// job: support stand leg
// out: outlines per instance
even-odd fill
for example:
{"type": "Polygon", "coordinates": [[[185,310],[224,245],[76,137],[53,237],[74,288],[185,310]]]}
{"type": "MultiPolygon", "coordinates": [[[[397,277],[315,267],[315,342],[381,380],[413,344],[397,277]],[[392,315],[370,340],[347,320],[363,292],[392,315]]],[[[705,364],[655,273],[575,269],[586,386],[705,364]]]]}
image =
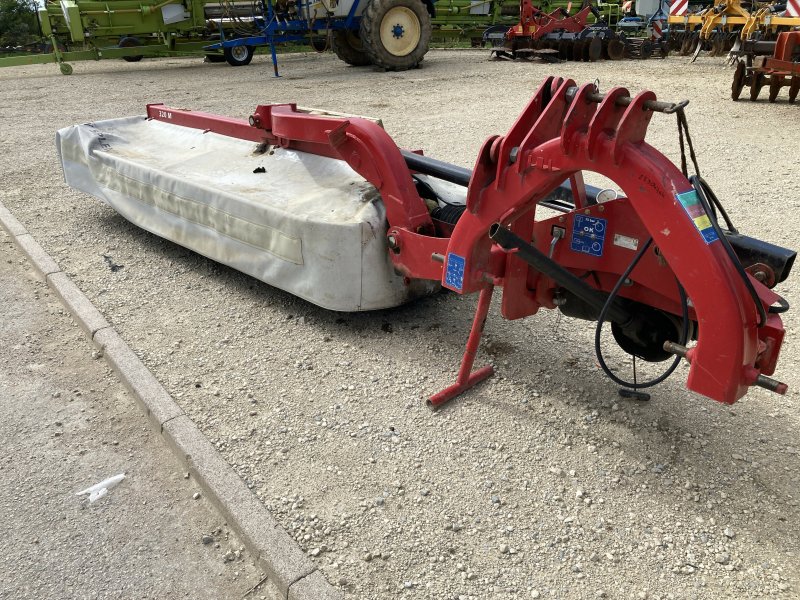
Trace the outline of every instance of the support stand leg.
{"type": "Polygon", "coordinates": [[[435,394],[428,399],[427,405],[434,409],[459,395],[492,375],[494,371],[492,366],[486,366],[472,372],[472,368],[478,349],[491,301],[494,285],[489,285],[481,290],[473,323],[462,360],[456,383],[435,394]]]}
{"type": "Polygon", "coordinates": [[[278,69],[276,50],[275,44],[273,36],[270,36],[270,47],[271,57],[273,65],[274,71],[274,77],[280,77],[278,69]]]}

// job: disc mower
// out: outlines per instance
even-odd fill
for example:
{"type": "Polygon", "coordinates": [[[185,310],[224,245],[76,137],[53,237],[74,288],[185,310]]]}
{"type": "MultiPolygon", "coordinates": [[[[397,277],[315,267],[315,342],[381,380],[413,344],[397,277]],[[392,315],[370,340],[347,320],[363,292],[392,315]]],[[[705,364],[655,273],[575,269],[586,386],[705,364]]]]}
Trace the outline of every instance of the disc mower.
{"type": "Polygon", "coordinates": [[[329,309],[350,311],[386,308],[444,288],[458,294],[477,294],[477,306],[456,383],[430,396],[429,405],[437,407],[492,375],[491,365],[472,370],[494,292],[501,289],[500,312],[505,319],[521,319],[548,308],[597,323],[595,341],[598,363],[613,380],[635,391],[664,380],[684,358],[689,364],[687,388],[718,401],[732,404],[755,385],[783,395],[788,386],[773,378],[784,335],[781,315],[790,305],[770,288],[788,278],[795,252],[739,233],[707,182],[699,174],[682,103],[661,102],[648,90],[634,96],[620,86],[601,94],[596,86],[548,76],[506,134],[491,136],[484,142],[471,171],[398,147],[377,120],[305,110],[293,104],[259,105],[246,121],[157,104],[147,106],[147,116],[90,123],[59,130],[57,142],[67,184],[101,198],[134,224],[329,309]],[[649,381],[625,382],[603,360],[600,332],[605,324],[624,351],[641,360],[665,363],[665,372],[649,381]],[[644,140],[649,122],[655,113],[676,115],[683,157],[680,169],[644,140]],[[601,190],[584,183],[584,172],[604,175],[615,187],[601,190]],[[687,149],[695,172],[689,175],[687,149]]]}

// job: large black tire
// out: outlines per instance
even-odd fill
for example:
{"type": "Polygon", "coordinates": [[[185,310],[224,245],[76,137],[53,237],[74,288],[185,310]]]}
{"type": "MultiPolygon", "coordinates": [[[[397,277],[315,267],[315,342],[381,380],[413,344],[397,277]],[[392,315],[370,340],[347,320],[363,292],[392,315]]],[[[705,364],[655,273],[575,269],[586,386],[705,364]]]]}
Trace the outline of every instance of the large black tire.
{"type": "Polygon", "coordinates": [[[224,57],[228,64],[235,67],[248,65],[252,60],[254,53],[254,47],[247,45],[241,45],[239,46],[227,47],[223,49],[224,57]]]}
{"type": "Polygon", "coordinates": [[[332,49],[339,59],[350,65],[358,67],[371,65],[372,61],[364,51],[362,40],[356,32],[343,30],[336,30],[333,34],[331,42],[332,49]]]}
{"type": "Polygon", "coordinates": [[[431,20],[426,8],[421,0],[369,0],[363,13],[360,28],[360,36],[364,46],[364,51],[374,64],[387,70],[400,71],[416,67],[423,59],[428,50],[431,36],[431,20]]]}
{"type": "MultiPolygon", "coordinates": [[[[136,47],[143,45],[138,39],[134,37],[128,36],[121,38],[117,46],[121,48],[136,47]]],[[[141,55],[135,55],[133,56],[126,56],[122,57],[124,61],[129,62],[138,62],[142,60],[143,56],[141,55]]]]}

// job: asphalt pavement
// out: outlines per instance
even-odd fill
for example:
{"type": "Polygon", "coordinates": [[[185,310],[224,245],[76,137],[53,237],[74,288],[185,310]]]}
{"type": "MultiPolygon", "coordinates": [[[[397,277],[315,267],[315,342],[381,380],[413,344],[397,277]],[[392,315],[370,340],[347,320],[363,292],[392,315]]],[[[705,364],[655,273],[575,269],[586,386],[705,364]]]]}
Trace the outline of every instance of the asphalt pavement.
{"type": "Polygon", "coordinates": [[[261,578],[247,552],[200,492],[138,409],[136,404],[55,297],[36,275],[6,234],[0,230],[0,448],[0,511],[5,529],[0,548],[0,598],[260,598],[259,591],[249,592],[261,578]],[[93,503],[75,493],[118,473],[125,473],[125,479],[93,503]]]}

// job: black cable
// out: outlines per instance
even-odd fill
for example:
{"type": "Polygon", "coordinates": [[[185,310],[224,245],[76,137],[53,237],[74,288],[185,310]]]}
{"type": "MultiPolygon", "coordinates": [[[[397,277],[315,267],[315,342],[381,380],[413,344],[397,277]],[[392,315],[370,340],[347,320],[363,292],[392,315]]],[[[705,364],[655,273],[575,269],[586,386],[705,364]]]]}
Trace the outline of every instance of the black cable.
{"type": "Polygon", "coordinates": [[[715,232],[718,237],[753,301],[759,315],[759,321],[758,328],[763,327],[767,321],[767,312],[747,273],[718,223],[716,218],[711,212],[710,204],[706,192],[711,190],[707,183],[698,175],[693,175],[689,179],[697,193],[698,198],[703,208],[709,216],[709,219],[715,232]]]}
{"type": "MultiPolygon", "coordinates": [[[[693,164],[695,172],[697,177],[701,177],[699,167],[688,128],[688,122],[686,118],[684,109],[680,108],[676,113],[678,122],[679,142],[681,153],[681,169],[684,176],[688,177],[684,143],[684,134],[686,137],[686,141],[693,164]]],[[[732,233],[739,233],[721,203],[708,185],[707,185],[711,202],[713,215],[716,217],[716,210],[718,209],[726,223],[728,230],[732,233]]]]}
{"type": "MultiPolygon", "coordinates": [[[[731,233],[739,233],[727,213],[709,185],[701,176],[688,128],[688,124],[683,107],[676,112],[678,121],[679,141],[681,152],[681,168],[684,175],[688,177],[693,186],[714,230],[746,288],[754,303],[759,314],[759,322],[758,327],[763,327],[767,320],[767,312],[750,279],[727,238],[718,223],[716,210],[718,209],[731,233]],[[684,144],[684,132],[696,175],[688,176],[684,144]]],[[[784,299],[782,307],[775,307],[775,311],[788,310],[788,304],[784,299]]],[[[769,312],[773,312],[772,306],[769,312]]]]}
{"type": "Polygon", "coordinates": [[[768,312],[772,314],[779,314],[787,312],[790,308],[790,305],[788,301],[782,297],[778,296],[778,300],[779,306],[772,305],[768,308],[768,312]]]}
{"type": "MultiPolygon", "coordinates": [[[[652,243],[651,237],[637,253],[630,264],[621,276],[609,294],[598,318],[595,334],[595,354],[601,368],[610,379],[620,385],[633,389],[640,389],[654,386],[662,382],[670,376],[680,363],[682,357],[676,356],[670,366],[659,376],[651,380],[642,383],[625,381],[614,374],[604,360],[600,343],[602,330],[609,309],[622,286],[652,243]]],[[[688,300],[685,291],[676,277],[681,303],[682,315],[682,329],[679,344],[684,345],[688,342],[689,328],[688,300]]]]}
{"type": "Polygon", "coordinates": [[[739,232],[737,228],[733,224],[727,213],[718,198],[705,180],[697,174],[697,176],[704,184],[709,197],[712,208],[717,208],[713,211],[715,217],[717,216],[716,211],[718,210],[722,216],[730,233],[738,234],[739,232]]]}
{"type": "Polygon", "coordinates": [[[683,106],[676,111],[676,115],[678,123],[679,137],[679,141],[681,152],[681,169],[683,174],[688,177],[683,136],[685,130],[686,141],[696,174],[700,175],[699,165],[693,148],[693,144],[688,129],[688,124],[683,106]]]}

